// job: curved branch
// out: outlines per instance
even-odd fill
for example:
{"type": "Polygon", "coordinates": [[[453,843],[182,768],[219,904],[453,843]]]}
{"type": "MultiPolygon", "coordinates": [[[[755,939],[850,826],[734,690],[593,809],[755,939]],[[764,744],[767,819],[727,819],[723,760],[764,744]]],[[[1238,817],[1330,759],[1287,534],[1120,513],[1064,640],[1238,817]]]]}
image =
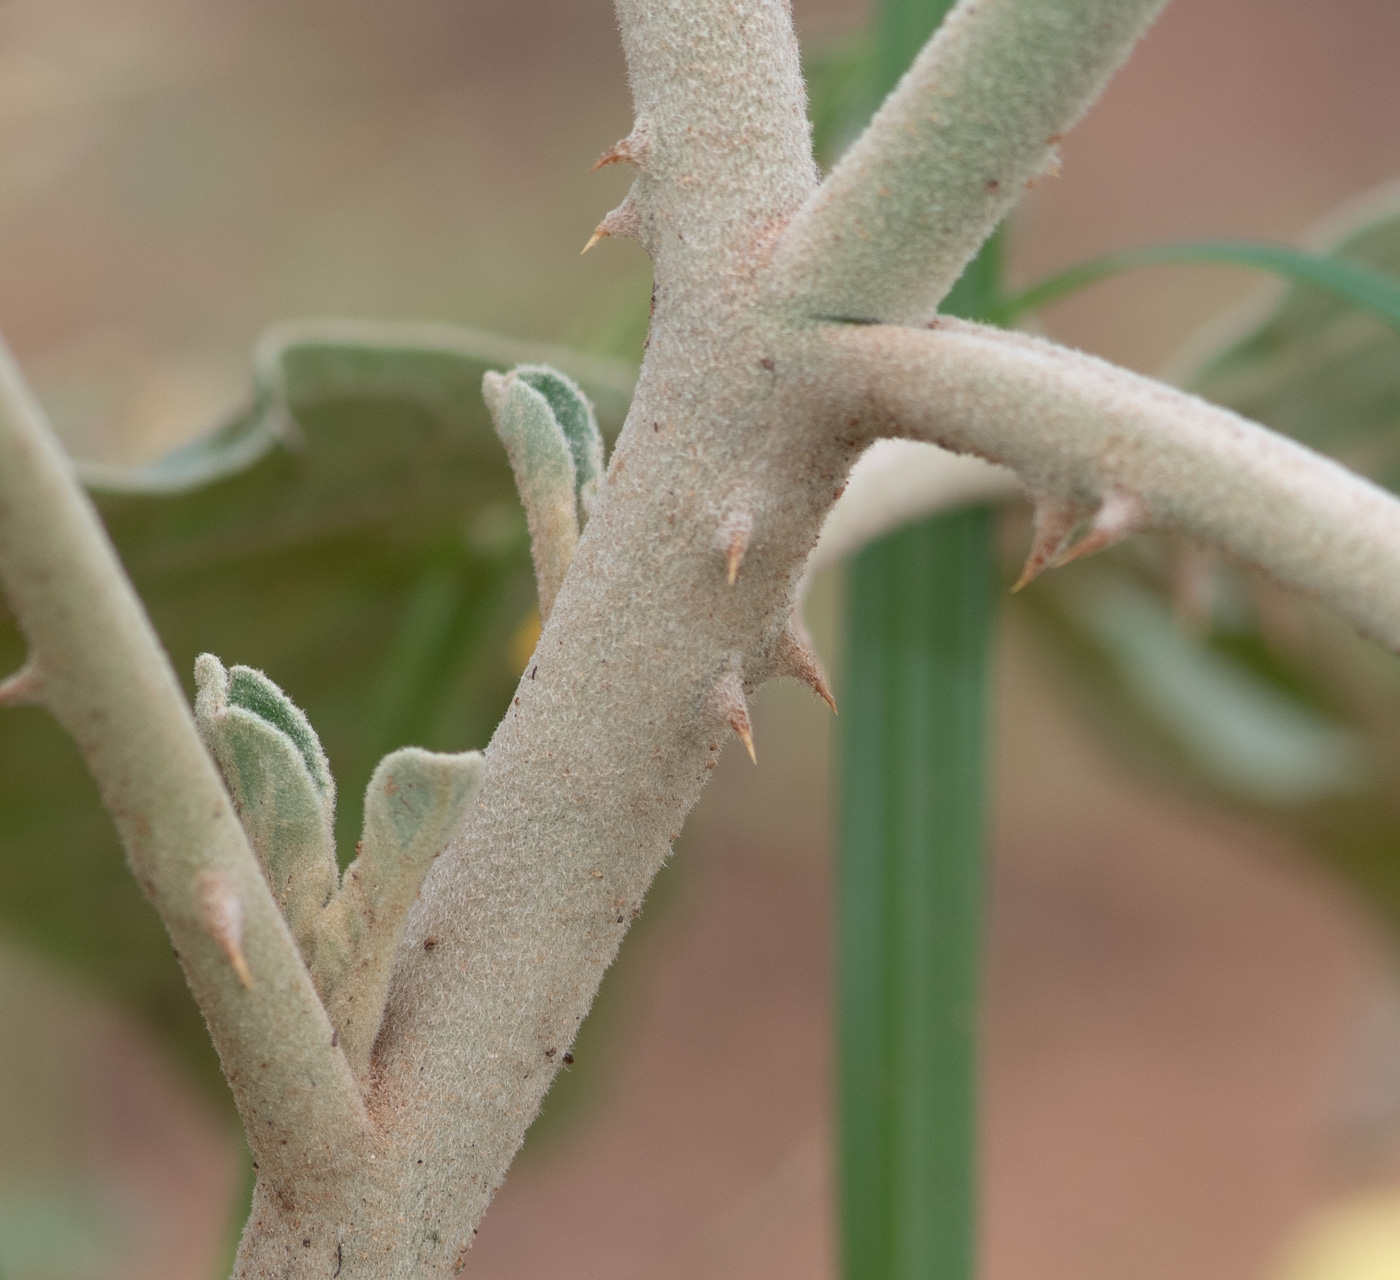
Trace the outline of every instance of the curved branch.
{"type": "Polygon", "coordinates": [[[1057,142],[1092,103],[1166,0],[960,0],[863,134],[785,230],[775,254],[778,286],[809,317],[911,323],[927,321],[973,255],[1029,184],[1054,168],[1057,142]]]}
{"type": "Polygon", "coordinates": [[[94,511],[48,430],[9,353],[0,344],[0,583],[29,643],[38,699],[72,734],[95,778],[141,885],[160,913],[210,1028],[263,1178],[299,1192],[335,1176],[349,1148],[369,1131],[359,1093],[299,953],[253,856],[218,772],[204,749],[178,681],[94,511]]]}
{"type": "Polygon", "coordinates": [[[942,318],[932,330],[876,326],[828,327],[809,356],[831,381],[834,396],[857,394],[864,414],[885,434],[923,439],[1011,466],[1038,501],[1100,511],[1097,528],[1079,546],[1088,551],[1138,527],[1167,526],[1197,537],[1330,605],[1362,631],[1393,650],[1400,650],[1400,500],[1340,465],[1239,416],[1163,384],[1036,338],[942,318]]]}

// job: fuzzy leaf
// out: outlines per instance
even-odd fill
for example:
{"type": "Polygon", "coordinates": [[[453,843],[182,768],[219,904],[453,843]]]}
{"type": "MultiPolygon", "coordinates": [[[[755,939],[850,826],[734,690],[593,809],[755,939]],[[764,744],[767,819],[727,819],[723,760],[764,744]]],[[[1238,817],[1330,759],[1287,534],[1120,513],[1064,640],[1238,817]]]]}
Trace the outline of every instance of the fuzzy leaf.
{"type": "MultiPolygon", "coordinates": [[[[339,849],[350,850],[361,830],[364,787],[384,754],[410,741],[446,753],[483,745],[508,704],[519,672],[516,637],[533,624],[534,592],[526,533],[510,471],[479,393],[484,372],[542,360],[564,369],[588,389],[606,432],[619,429],[634,375],[629,367],[443,326],[336,324],[283,326],[259,343],[250,406],[230,422],[156,463],[134,469],[83,467],[104,520],[178,671],[190,672],[200,652],[233,654],[295,692],[336,766],[341,795],[336,816],[339,849]]],[[[38,707],[0,710],[0,927],[90,978],[177,1041],[218,1097],[226,1096],[205,1030],[156,916],[127,869],[109,820],[71,739],[38,707]]],[[[0,599],[0,672],[17,668],[25,657],[22,641],[0,599]]]]}
{"type": "Polygon", "coordinates": [[[242,823],[282,911],[304,952],[313,933],[316,918],[335,892],[338,876],[334,844],[335,791],[324,752],[306,717],[263,672],[237,666],[227,673],[217,658],[205,653],[196,662],[196,721],[220,767],[242,823]]]}
{"type": "Polygon", "coordinates": [[[549,399],[527,382],[519,369],[506,376],[488,372],[483,383],[483,395],[490,409],[495,428],[509,458],[529,528],[541,617],[546,619],[576,549],[580,531],[577,472],[571,445],[549,399]]]}
{"type": "Polygon", "coordinates": [[[592,406],[579,386],[566,375],[547,366],[519,366],[514,372],[524,382],[546,399],[570,448],[574,467],[575,490],[579,505],[580,527],[586,520],[602,480],[604,468],[604,446],[592,406]]]}
{"type": "Polygon", "coordinates": [[[347,870],[338,896],[323,918],[311,968],[352,1067],[362,1071],[382,1018],[394,953],[409,910],[430,867],[465,818],[480,780],[482,757],[479,752],[442,754],[407,746],[382,759],[366,789],[364,830],[359,855],[347,870]]]}

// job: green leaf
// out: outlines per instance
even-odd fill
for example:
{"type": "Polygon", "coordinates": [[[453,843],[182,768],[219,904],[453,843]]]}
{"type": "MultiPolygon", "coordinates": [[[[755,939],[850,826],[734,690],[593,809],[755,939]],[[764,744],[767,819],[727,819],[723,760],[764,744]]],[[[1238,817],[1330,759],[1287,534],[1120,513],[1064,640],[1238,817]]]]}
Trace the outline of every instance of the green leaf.
{"type": "MultiPolygon", "coordinates": [[[[197,654],[210,651],[268,673],[315,725],[341,788],[336,841],[344,859],[361,831],[364,790],[380,757],[406,744],[452,753],[484,745],[508,703],[519,673],[520,635],[531,635],[534,593],[525,525],[510,470],[479,393],[485,372],[547,361],[575,378],[593,400],[605,433],[619,429],[634,376],[629,367],[441,326],[328,323],[284,326],[258,344],[250,406],[227,424],[154,464],[137,468],[83,467],[104,519],[179,673],[191,673],[197,654]]],[[[72,741],[38,708],[0,711],[0,926],[120,997],[178,1042],[211,1082],[219,1078],[205,1032],[156,916],[126,869],[112,828],[72,741]]],[[[24,645],[0,601],[0,671],[20,664],[24,645]]]]}
{"type": "Polygon", "coordinates": [[[514,373],[547,401],[570,449],[574,466],[575,490],[582,518],[586,518],[603,478],[604,464],[604,446],[592,406],[576,382],[549,366],[538,365],[518,367],[514,373]]]}
{"type": "MultiPolygon", "coordinates": [[[[1121,746],[1303,838],[1400,927],[1400,810],[1392,797],[1400,793],[1400,662],[1315,605],[1285,594],[1227,565],[1215,566],[1209,604],[1195,629],[1171,624],[1174,548],[1160,540],[1136,539],[1124,548],[1046,577],[1026,593],[1026,602],[1121,746]]],[[[1400,493],[1400,309],[1393,301],[1400,275],[1400,210],[1394,195],[1374,205],[1322,254],[1276,258],[1269,269],[1288,269],[1295,282],[1245,310],[1207,352],[1197,351],[1188,388],[1331,455],[1400,493]]]]}
{"type": "Polygon", "coordinates": [[[1008,326],[1027,313],[1111,276],[1151,266],[1177,264],[1216,264],[1270,273],[1326,294],[1335,301],[1368,314],[1393,327],[1400,328],[1400,280],[1364,263],[1265,242],[1203,241],[1157,245],[1112,253],[1076,266],[1043,281],[993,307],[992,320],[1008,326]]]}

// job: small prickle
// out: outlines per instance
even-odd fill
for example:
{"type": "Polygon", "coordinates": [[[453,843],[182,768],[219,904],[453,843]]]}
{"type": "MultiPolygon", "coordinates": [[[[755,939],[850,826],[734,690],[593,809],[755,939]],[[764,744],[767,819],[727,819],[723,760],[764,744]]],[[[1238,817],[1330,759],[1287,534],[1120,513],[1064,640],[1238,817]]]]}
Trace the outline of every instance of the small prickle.
{"type": "Polygon", "coordinates": [[[722,520],[717,531],[717,540],[720,549],[725,556],[727,584],[732,587],[736,582],[743,560],[748,548],[753,526],[752,516],[747,509],[737,508],[730,511],[722,520]]]}
{"type": "Polygon", "coordinates": [[[648,138],[648,129],[645,121],[639,121],[629,134],[607,149],[591,167],[594,172],[608,165],[616,163],[630,163],[644,170],[648,138]]]}
{"type": "Polygon", "coordinates": [[[1114,545],[1142,527],[1144,523],[1145,512],[1141,501],[1136,495],[1116,488],[1104,497],[1087,534],[1075,544],[1060,552],[1053,561],[1053,567],[1060,567],[1114,545]]]}
{"type": "Polygon", "coordinates": [[[815,691],[827,704],[833,712],[837,713],[837,706],[818,657],[797,618],[792,616],[781,634],[774,651],[774,659],[781,674],[791,676],[815,691]]]}
{"type": "Polygon", "coordinates": [[[252,985],[252,976],[242,949],[243,931],[243,914],[242,905],[234,886],[222,873],[210,870],[201,873],[198,880],[199,906],[201,920],[207,930],[226,954],[242,986],[248,990],[252,985]]]}
{"type": "Polygon", "coordinates": [[[1080,517],[1081,511],[1077,505],[1062,498],[1051,496],[1038,499],[1034,508],[1032,545],[1022,572],[1012,589],[1013,593],[1021,590],[1037,577],[1043,570],[1050,566],[1080,517]]]}
{"type": "Polygon", "coordinates": [[[715,709],[744,745],[752,762],[757,765],[751,723],[741,680],[736,672],[730,672],[721,678],[714,687],[713,694],[715,709]]]}
{"type": "Polygon", "coordinates": [[[605,237],[619,236],[636,238],[640,229],[640,220],[629,196],[623,203],[606,215],[598,225],[582,250],[581,255],[586,253],[605,237]]]}

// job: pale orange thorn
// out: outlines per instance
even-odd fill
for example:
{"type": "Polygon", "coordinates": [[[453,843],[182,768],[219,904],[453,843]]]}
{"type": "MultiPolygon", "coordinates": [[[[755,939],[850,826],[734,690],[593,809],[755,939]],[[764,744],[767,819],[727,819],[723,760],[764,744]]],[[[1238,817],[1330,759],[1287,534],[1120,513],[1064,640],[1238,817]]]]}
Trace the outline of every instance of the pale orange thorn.
{"type": "Polygon", "coordinates": [[[756,765],[756,755],[751,727],[745,714],[742,719],[738,718],[731,719],[730,725],[745,747],[752,763],[756,765]]]}
{"type": "Polygon", "coordinates": [[[581,251],[580,256],[584,255],[590,250],[602,239],[612,234],[607,227],[605,219],[594,231],[592,235],[581,251]]]}
{"type": "Polygon", "coordinates": [[[1141,501],[1137,496],[1122,490],[1113,490],[1104,498],[1088,533],[1076,543],[1059,553],[1052,562],[1052,567],[1060,567],[1108,548],[1123,540],[1142,526],[1144,513],[1141,501]]]}
{"type": "Polygon", "coordinates": [[[604,151],[591,168],[591,172],[595,172],[606,166],[616,163],[635,163],[635,157],[629,144],[630,139],[624,138],[604,151]]]}
{"type": "Polygon", "coordinates": [[[818,658],[802,629],[799,621],[793,616],[779,639],[775,655],[782,674],[788,675],[805,684],[820,696],[835,714],[839,714],[836,703],[818,658]]]}
{"type": "Polygon", "coordinates": [[[741,531],[736,531],[731,536],[726,552],[727,584],[732,587],[736,582],[746,548],[747,539],[741,531]]]}
{"type": "Polygon", "coordinates": [[[253,979],[242,948],[243,926],[242,905],[235,888],[227,878],[217,871],[204,871],[198,881],[200,914],[203,924],[225,953],[241,985],[251,990],[253,979]]]}
{"type": "Polygon", "coordinates": [[[744,745],[753,763],[757,763],[749,714],[741,680],[735,671],[730,671],[716,683],[712,695],[714,707],[744,745]]]}
{"type": "Polygon", "coordinates": [[[1020,577],[1012,588],[1013,593],[1020,591],[1051,565],[1080,516],[1080,509],[1073,503],[1058,497],[1045,497],[1035,503],[1032,545],[1020,577]]]}
{"type": "Polygon", "coordinates": [[[751,513],[742,508],[733,508],[724,516],[717,532],[717,541],[725,556],[727,584],[731,587],[735,584],[750,541],[753,525],[751,513]]]}

